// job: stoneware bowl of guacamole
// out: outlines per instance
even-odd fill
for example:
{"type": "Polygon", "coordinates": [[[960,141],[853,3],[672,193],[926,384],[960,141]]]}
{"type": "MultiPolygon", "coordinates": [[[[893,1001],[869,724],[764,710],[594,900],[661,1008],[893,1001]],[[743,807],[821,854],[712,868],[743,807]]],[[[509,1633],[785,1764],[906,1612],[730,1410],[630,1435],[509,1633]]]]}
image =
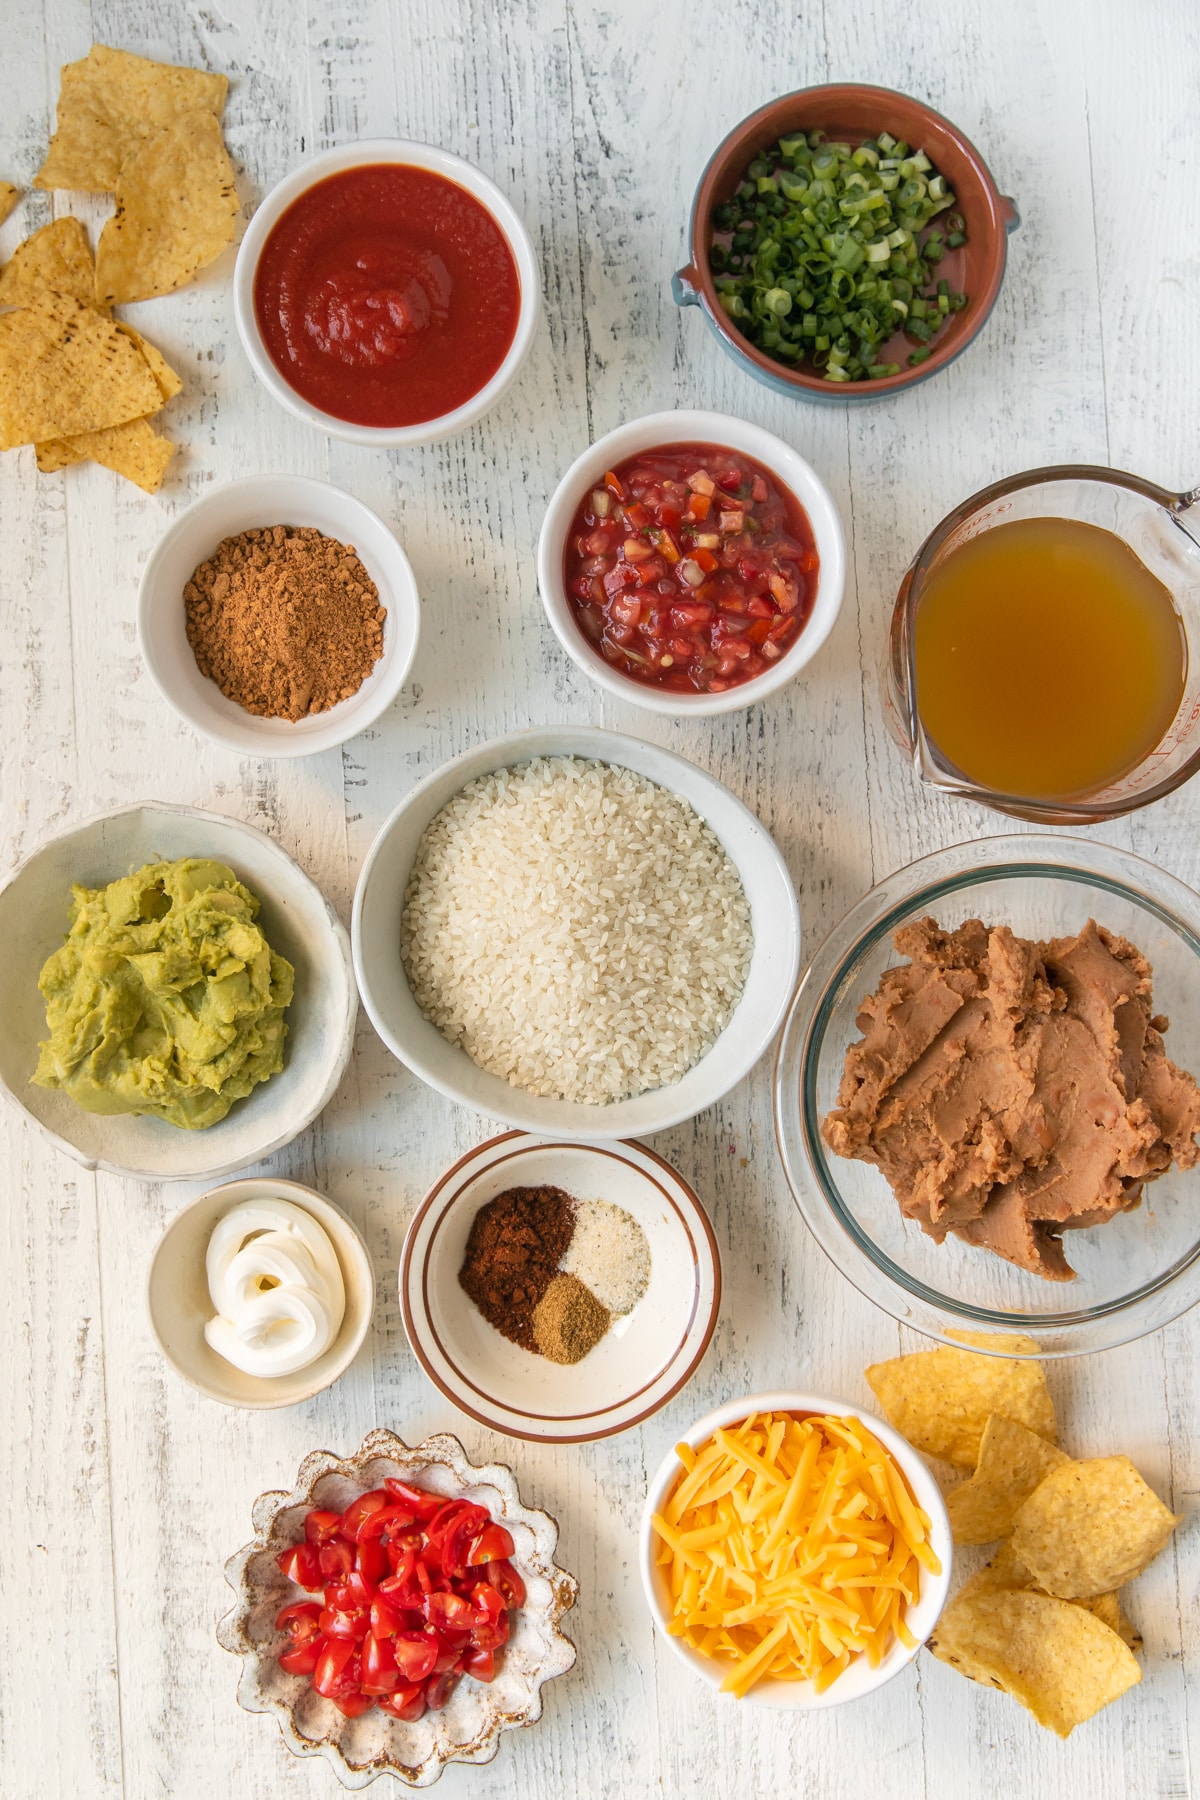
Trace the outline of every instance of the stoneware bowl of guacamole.
{"type": "Polygon", "coordinates": [[[93,819],[45,843],[17,868],[0,892],[0,942],[4,947],[0,1026],[0,1088],[62,1149],[84,1165],[158,1181],[229,1175],[285,1145],[312,1121],[332,1097],[349,1058],[357,1009],[347,933],[315,885],[279,847],[251,826],[196,810],[145,803],[93,819]]]}

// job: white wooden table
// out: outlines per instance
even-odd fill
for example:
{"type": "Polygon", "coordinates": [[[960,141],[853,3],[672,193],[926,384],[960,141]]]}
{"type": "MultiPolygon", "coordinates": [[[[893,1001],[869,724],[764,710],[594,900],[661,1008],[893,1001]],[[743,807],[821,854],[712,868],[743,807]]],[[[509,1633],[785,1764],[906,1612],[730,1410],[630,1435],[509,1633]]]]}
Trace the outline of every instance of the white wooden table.
{"type": "MultiPolygon", "coordinates": [[[[162,424],[186,448],[156,501],[94,466],[38,478],[30,450],[0,458],[0,867],[81,816],[144,796],[212,807],[261,826],[293,853],[347,917],[356,873],[375,830],[413,780],[473,741],[528,724],[583,719],[652,737],[719,774],[775,832],[796,878],[810,947],[874,878],[939,845],[1006,828],[1000,818],[921,794],[882,726],[875,671],[900,571],[929,527],[967,492],[1020,467],[1070,460],[1110,462],[1178,488],[1200,479],[1197,171],[1200,167],[1200,16],[1192,0],[944,0],[774,5],[755,0],[507,0],[1,0],[0,177],[29,182],[45,151],[61,65],[97,40],[231,74],[227,132],[250,204],[306,154],[362,136],[411,135],[468,156],[497,180],[527,219],[543,268],[547,323],[514,391],[475,429],[425,452],[378,454],[331,443],[282,414],[254,383],[231,326],[230,253],[193,287],[130,312],[186,378],[162,424]],[[857,409],[790,404],[732,368],[695,312],[679,316],[668,293],[698,173],[724,131],[758,104],[794,86],[862,77],[926,97],[974,138],[1023,214],[1000,303],[980,342],[950,371],[895,402],[857,409]],[[796,444],[831,484],[851,537],[850,586],[834,640],[790,691],[755,711],[681,728],[602,698],[556,647],[535,594],[534,545],[548,492],[586,441],[638,413],[679,404],[752,417],[796,444]],[[172,514],[217,480],[277,469],[329,477],[380,510],[407,546],[425,599],[416,677],[389,716],[340,752],[288,764],[239,759],[192,736],[159,700],[137,656],[133,608],[141,564],[172,514]]],[[[868,1399],[861,1368],[899,1349],[898,1330],[829,1267],[799,1224],[772,1145],[769,1058],[719,1108],[656,1140],[710,1207],[724,1256],[725,1298],[713,1349],[690,1387],[645,1427],[595,1447],[539,1449],[490,1436],[443,1401],[417,1369],[401,1331],[394,1274],[408,1217],[441,1168],[493,1128],[427,1090],[392,1060],[364,1021],[347,1080],[318,1124],[265,1166],[327,1190],[363,1224],[375,1256],[380,1295],[369,1349],[335,1389],[290,1412],[241,1414],[205,1402],[166,1370],[149,1334],[142,1287],[157,1234],[197,1186],[153,1187],[85,1174],[4,1111],[0,1221],[0,1792],[14,1800],[337,1794],[329,1768],[289,1756],[272,1721],[236,1708],[236,1668],[212,1632],[229,1601],[220,1566],[250,1534],[250,1503],[318,1445],[348,1451],[377,1423],[414,1440],[449,1427],[477,1454],[514,1463],[526,1496],[561,1519],[561,1560],[580,1577],[576,1672],[548,1688],[543,1723],[505,1739],[492,1766],[446,1773],[443,1796],[888,1795],[890,1800],[1193,1795],[1200,1784],[1195,1423],[1200,1392],[1200,1317],[1121,1351],[1051,1369],[1073,1451],[1124,1450],[1190,1520],[1128,1598],[1147,1640],[1143,1685],[1062,1745],[1015,1706],[925,1656],[873,1699],[802,1720],[712,1701],[654,1640],[637,1587],[633,1544],[646,1478],[682,1423],[729,1395],[792,1382],[868,1399]]],[[[1103,833],[1200,882],[1200,787],[1103,833]]],[[[36,195],[0,231],[3,255],[66,200],[36,195]]],[[[109,202],[71,197],[95,229],[109,202]]]]}

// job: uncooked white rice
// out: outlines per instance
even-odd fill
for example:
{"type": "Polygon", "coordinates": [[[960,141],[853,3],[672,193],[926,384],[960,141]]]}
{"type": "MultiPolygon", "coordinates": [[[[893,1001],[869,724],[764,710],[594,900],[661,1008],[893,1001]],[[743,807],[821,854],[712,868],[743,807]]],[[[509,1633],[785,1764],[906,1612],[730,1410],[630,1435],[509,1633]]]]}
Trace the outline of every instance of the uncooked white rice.
{"type": "Polygon", "coordinates": [[[424,832],[406,889],[401,928],[402,959],[412,991],[423,1014],[482,1068],[535,1095],[602,1105],[676,1082],[706,1053],[728,1022],[743,990],[753,945],[749,907],[738,873],[713,833],[688,802],[629,769],[570,757],[542,758],[475,779],[441,809],[424,832]]]}

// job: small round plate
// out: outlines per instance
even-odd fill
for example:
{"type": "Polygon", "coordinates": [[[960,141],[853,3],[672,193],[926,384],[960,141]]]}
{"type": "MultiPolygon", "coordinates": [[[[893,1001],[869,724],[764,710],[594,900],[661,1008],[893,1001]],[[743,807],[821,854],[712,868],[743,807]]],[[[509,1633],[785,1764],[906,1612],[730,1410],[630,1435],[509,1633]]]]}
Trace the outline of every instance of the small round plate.
{"type": "Polygon", "coordinates": [[[471,1418],[511,1437],[555,1443],[588,1442],[627,1430],[656,1412],[681,1390],[700,1364],[717,1323],[721,1289],[720,1261],[711,1225],[695,1193],[669,1163],[634,1141],[570,1142],[513,1131],[491,1139],[455,1163],[435,1184],[410,1224],[401,1261],[400,1298],[405,1329],[414,1354],[434,1384],[471,1418]],[[617,1320],[600,1344],[580,1363],[565,1368],[508,1341],[478,1311],[457,1282],[469,1232],[478,1209],[505,1190],[517,1187],[556,1186],[579,1199],[603,1200],[622,1207],[639,1222],[649,1241],[651,1268],[648,1290],[628,1318],[617,1320]]]}

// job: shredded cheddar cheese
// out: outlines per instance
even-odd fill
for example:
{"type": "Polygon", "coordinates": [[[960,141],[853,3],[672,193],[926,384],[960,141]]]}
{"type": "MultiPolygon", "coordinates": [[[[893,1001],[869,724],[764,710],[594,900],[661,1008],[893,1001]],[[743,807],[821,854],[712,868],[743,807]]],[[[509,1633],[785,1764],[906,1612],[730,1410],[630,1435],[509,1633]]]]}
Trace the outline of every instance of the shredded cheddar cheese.
{"type": "Polygon", "coordinates": [[[806,1680],[822,1692],[861,1654],[875,1668],[894,1638],[915,1649],[904,1612],[917,1598],[921,1568],[940,1574],[940,1564],[929,1542],[930,1518],[916,1505],[896,1464],[857,1418],[753,1414],[737,1427],[719,1429],[698,1451],[682,1443],[676,1450],[684,1471],[661,1513],[653,1516],[658,1562],[666,1570],[672,1605],[667,1629],[701,1653],[727,1666],[720,1689],[741,1697],[763,1678],[806,1680]]]}

